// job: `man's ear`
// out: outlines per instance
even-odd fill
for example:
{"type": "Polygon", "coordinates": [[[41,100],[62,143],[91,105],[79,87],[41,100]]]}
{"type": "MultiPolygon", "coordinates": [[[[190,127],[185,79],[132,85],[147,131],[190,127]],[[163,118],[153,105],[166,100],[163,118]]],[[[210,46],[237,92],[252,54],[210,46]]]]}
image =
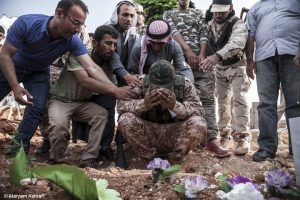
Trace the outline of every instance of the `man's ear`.
{"type": "Polygon", "coordinates": [[[98,42],[94,39],[92,39],[92,47],[95,48],[97,46],[98,42]]]}
{"type": "Polygon", "coordinates": [[[57,8],[55,12],[55,15],[59,18],[60,18],[64,17],[64,13],[62,9],[63,8],[57,8]]]}

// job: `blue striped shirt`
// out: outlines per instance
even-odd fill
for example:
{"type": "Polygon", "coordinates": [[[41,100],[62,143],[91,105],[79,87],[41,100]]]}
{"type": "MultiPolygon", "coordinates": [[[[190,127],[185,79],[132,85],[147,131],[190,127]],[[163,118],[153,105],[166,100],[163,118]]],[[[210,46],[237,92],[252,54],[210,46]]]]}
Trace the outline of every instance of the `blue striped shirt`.
{"type": "Polygon", "coordinates": [[[277,50],[278,54],[282,55],[286,54],[295,55],[298,49],[300,36],[300,0],[261,0],[254,5],[250,10],[247,17],[247,24],[250,36],[255,38],[256,45],[255,60],[260,61],[270,57],[274,56],[277,50]]]}

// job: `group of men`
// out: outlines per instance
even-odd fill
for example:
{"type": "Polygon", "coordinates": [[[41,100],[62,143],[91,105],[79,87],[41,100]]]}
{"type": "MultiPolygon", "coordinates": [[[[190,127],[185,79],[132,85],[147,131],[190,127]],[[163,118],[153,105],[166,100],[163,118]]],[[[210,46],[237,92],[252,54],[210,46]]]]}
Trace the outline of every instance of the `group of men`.
{"type": "Polygon", "coordinates": [[[253,160],[261,161],[267,158],[274,158],[277,146],[277,101],[279,84],[281,82],[286,102],[286,118],[300,117],[299,104],[300,97],[298,76],[300,72],[299,65],[299,37],[300,3],[295,0],[285,3],[277,0],[261,0],[249,11],[247,25],[240,19],[236,17],[231,0],[215,0],[205,15],[198,9],[190,8],[190,0],[178,0],[178,8],[163,13],[163,19],[157,19],[144,26],[144,14],[141,5],[135,5],[127,0],[118,3],[109,21],[96,29],[93,35],[92,47],[87,49],[77,35],[84,25],[88,10],[85,4],[80,0],[62,0],[58,3],[54,16],[36,15],[26,15],[19,17],[8,31],[6,40],[0,52],[0,100],[12,90],[17,101],[26,106],[23,119],[19,126],[13,142],[5,154],[14,156],[22,143],[27,154],[29,152],[30,140],[39,126],[46,106],[48,110],[48,125],[47,130],[49,137],[44,140],[50,142],[45,152],[51,147],[49,163],[53,164],[65,162],[71,119],[73,124],[73,138],[83,131],[87,136],[87,144],[80,163],[81,167],[99,168],[98,157],[103,155],[110,159],[112,153],[110,147],[115,131],[115,111],[116,103],[119,116],[116,137],[117,146],[127,142],[138,156],[148,159],[158,156],[168,157],[175,160],[180,160],[200,144],[219,157],[230,156],[230,151],[221,145],[218,135],[225,139],[232,136],[237,143],[234,153],[238,155],[246,155],[250,150],[251,135],[249,131],[249,108],[246,101],[246,94],[250,86],[249,77],[254,79],[253,70],[255,65],[259,97],[261,102],[258,108],[260,134],[258,141],[260,148],[253,156],[253,160]],[[68,51],[70,54],[57,81],[50,89],[49,84],[49,65],[68,51]],[[219,120],[217,124],[215,109],[215,90],[217,95],[219,120]],[[269,23],[273,15],[278,17],[278,24],[269,23]],[[256,44],[256,62],[253,61],[254,40],[256,44]],[[268,9],[270,5],[277,6],[281,9],[268,9]],[[281,16],[281,12],[289,12],[293,14],[281,16]],[[279,24],[280,20],[291,22],[279,24]],[[263,32],[270,31],[274,35],[263,32]],[[24,88],[19,85],[22,81],[24,88]]]}

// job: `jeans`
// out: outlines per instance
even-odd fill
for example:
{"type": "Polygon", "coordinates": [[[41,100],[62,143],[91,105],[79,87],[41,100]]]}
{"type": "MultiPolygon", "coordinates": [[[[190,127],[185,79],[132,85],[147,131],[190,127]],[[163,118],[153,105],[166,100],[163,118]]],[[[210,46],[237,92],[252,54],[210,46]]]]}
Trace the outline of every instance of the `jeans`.
{"type": "MultiPolygon", "coordinates": [[[[48,98],[49,86],[49,80],[50,76],[49,71],[32,71],[21,69],[15,68],[18,81],[23,84],[25,89],[33,96],[33,106],[26,106],[23,118],[18,128],[17,132],[14,139],[18,142],[22,141],[25,151],[28,151],[30,146],[30,141],[36,130],[39,124],[48,98]]],[[[6,79],[0,70],[0,101],[11,91],[11,89],[6,79]]]]}
{"type": "Polygon", "coordinates": [[[296,67],[293,61],[293,55],[276,55],[256,63],[256,71],[258,95],[260,100],[260,103],[258,107],[259,127],[260,133],[258,139],[259,148],[268,152],[272,154],[276,153],[278,144],[277,127],[278,118],[277,113],[277,103],[279,87],[280,83],[282,84],[282,88],[286,103],[286,108],[285,108],[287,124],[289,125],[289,118],[300,117],[300,69],[296,67]]]}

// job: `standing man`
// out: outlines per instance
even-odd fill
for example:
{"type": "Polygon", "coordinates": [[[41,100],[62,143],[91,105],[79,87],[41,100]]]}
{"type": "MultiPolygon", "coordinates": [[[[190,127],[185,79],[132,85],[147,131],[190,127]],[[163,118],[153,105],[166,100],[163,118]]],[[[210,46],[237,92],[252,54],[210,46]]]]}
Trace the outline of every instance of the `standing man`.
{"type": "Polygon", "coordinates": [[[250,83],[246,73],[246,64],[244,58],[244,51],[248,35],[247,29],[243,21],[236,17],[231,0],[213,0],[212,6],[210,11],[212,14],[212,19],[208,22],[209,36],[210,43],[213,48],[215,53],[202,61],[200,65],[204,71],[209,70],[216,65],[216,89],[218,101],[218,106],[219,120],[218,124],[221,136],[224,137],[231,133],[234,139],[237,143],[234,152],[237,155],[243,155],[248,153],[250,149],[251,138],[251,134],[249,131],[249,109],[246,99],[246,95],[250,87],[250,83]],[[233,116],[231,116],[231,98],[233,98],[233,116]],[[234,127],[231,127],[231,118],[234,117],[234,127]]]}
{"type": "MultiPolygon", "coordinates": [[[[260,103],[258,107],[259,127],[260,134],[258,138],[259,150],[251,157],[255,161],[263,161],[268,158],[274,158],[278,147],[277,124],[278,119],[277,114],[277,103],[279,87],[281,83],[286,105],[285,109],[287,124],[289,130],[289,118],[300,117],[300,69],[296,67],[293,59],[297,53],[299,45],[300,29],[300,0],[294,0],[285,1],[277,0],[261,0],[254,5],[248,13],[247,22],[249,34],[247,45],[247,72],[250,78],[254,79],[254,70],[256,73],[257,86],[260,103]],[[255,63],[253,59],[254,47],[254,42],[256,47],[255,54],[255,63]]],[[[290,154],[292,153],[290,148],[290,154]]]]}
{"type": "Polygon", "coordinates": [[[87,54],[87,49],[79,38],[75,34],[79,32],[85,21],[88,10],[85,4],[80,0],[61,0],[57,5],[54,16],[39,15],[39,14],[26,15],[19,17],[9,29],[6,40],[0,52],[0,64],[1,68],[0,79],[0,101],[12,90],[15,98],[17,102],[23,105],[27,105],[23,119],[20,124],[12,144],[6,151],[6,155],[10,156],[14,156],[17,152],[21,143],[23,144],[25,152],[29,153],[30,141],[36,130],[42,117],[43,111],[48,98],[49,84],[49,66],[59,57],[68,52],[75,56],[84,67],[89,75],[99,81],[104,91],[111,92],[118,96],[123,98],[128,97],[131,93],[129,88],[118,88],[108,79],[104,73],[91,59],[87,54]],[[20,81],[24,84],[24,88],[19,85],[20,81]]]}
{"type": "Polygon", "coordinates": [[[135,6],[135,10],[137,15],[137,21],[136,26],[137,32],[140,36],[144,34],[145,33],[146,25],[144,23],[145,19],[145,15],[143,7],[141,4],[135,3],[134,6],[135,6]]]}
{"type": "Polygon", "coordinates": [[[136,76],[132,75],[127,72],[128,61],[130,56],[131,50],[136,41],[138,37],[136,30],[137,17],[133,3],[126,1],[120,1],[117,5],[111,17],[110,21],[106,23],[114,28],[119,32],[120,36],[118,39],[116,52],[113,57],[112,64],[116,73],[119,86],[122,86],[132,84],[138,84],[138,80],[137,80],[136,76]]]}
{"type": "Polygon", "coordinates": [[[218,129],[216,121],[215,104],[214,89],[215,91],[215,80],[213,72],[204,72],[203,70],[199,70],[199,63],[206,57],[207,35],[207,26],[204,20],[203,14],[201,10],[192,8],[189,8],[190,0],[178,0],[178,8],[164,12],[163,17],[169,24],[172,29],[172,36],[180,45],[184,52],[185,58],[189,65],[191,66],[195,80],[195,85],[199,92],[199,96],[205,110],[205,116],[208,126],[208,133],[207,140],[208,142],[207,149],[213,152],[219,157],[225,157],[230,155],[228,150],[222,148],[217,139],[218,133],[218,129]]]}

